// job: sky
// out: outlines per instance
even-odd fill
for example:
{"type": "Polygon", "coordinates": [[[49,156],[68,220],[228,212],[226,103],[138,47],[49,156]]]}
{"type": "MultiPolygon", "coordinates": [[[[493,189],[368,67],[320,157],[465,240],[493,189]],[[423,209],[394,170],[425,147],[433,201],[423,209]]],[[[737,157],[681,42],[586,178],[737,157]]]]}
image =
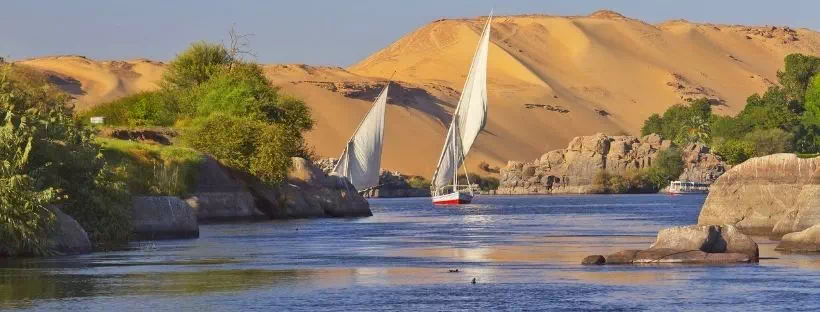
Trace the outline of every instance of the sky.
{"type": "Polygon", "coordinates": [[[253,34],[250,43],[259,63],[305,63],[309,64],[347,66],[355,63],[421,26],[441,18],[460,18],[486,15],[493,7],[497,15],[525,14],[586,15],[600,9],[608,9],[652,23],[681,18],[692,21],[728,24],[783,25],[820,30],[820,22],[815,13],[820,11],[820,0],[673,0],[527,0],[268,0],[161,0],[122,1],[100,0],[0,0],[0,56],[15,60],[41,56],[69,54],[104,60],[143,58],[166,61],[195,41],[225,42],[232,24],[241,33],[253,34]]]}

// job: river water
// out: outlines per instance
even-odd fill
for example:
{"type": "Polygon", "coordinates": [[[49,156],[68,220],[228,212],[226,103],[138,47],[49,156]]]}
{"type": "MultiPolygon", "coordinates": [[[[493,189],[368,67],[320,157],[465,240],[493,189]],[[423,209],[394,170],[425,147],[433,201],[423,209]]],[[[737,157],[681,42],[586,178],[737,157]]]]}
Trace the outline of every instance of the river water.
{"type": "Polygon", "coordinates": [[[454,311],[633,310],[695,311],[711,309],[726,311],[820,310],[820,256],[782,254],[774,251],[775,242],[759,238],[762,261],[758,264],[722,266],[611,266],[589,267],[578,264],[585,255],[648,247],[660,228],[696,223],[704,196],[622,195],[598,196],[478,197],[473,205],[434,209],[428,198],[370,200],[374,217],[355,219],[324,219],[202,225],[200,239],[134,243],[126,250],[69,257],[0,261],[0,309],[23,310],[126,311],[229,311],[252,310],[279,311],[454,311]]]}

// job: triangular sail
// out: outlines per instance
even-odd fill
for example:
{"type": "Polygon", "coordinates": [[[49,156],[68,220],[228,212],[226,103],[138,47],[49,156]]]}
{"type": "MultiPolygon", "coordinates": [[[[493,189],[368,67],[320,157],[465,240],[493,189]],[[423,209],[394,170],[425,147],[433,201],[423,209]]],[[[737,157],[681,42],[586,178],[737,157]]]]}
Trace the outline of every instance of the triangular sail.
{"type": "Polygon", "coordinates": [[[486,89],[488,53],[490,34],[491,13],[481,35],[477,50],[473,59],[467,79],[451,123],[433,180],[433,185],[436,189],[455,184],[458,169],[486,122],[487,110],[487,94],[486,89]]]}
{"type": "Polygon", "coordinates": [[[347,177],[358,191],[364,190],[378,185],[380,172],[383,140],[384,118],[387,100],[387,96],[389,87],[389,82],[374,102],[373,106],[362,121],[354,134],[347,144],[336,166],[333,171],[336,175],[347,177]]]}

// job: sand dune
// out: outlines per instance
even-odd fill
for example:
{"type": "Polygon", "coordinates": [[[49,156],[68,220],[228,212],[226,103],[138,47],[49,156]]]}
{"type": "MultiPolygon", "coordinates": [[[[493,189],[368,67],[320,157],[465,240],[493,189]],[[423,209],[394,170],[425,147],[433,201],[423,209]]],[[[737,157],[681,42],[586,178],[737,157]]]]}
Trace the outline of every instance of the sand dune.
{"type": "Polygon", "coordinates": [[[94,61],[81,56],[56,56],[24,60],[17,63],[26,65],[46,73],[50,81],[62,88],[77,99],[76,106],[80,110],[142,91],[154,90],[158,88],[157,84],[160,80],[165,67],[162,63],[145,60],[115,61],[94,61]]]}
{"type": "MultiPolygon", "coordinates": [[[[468,165],[475,167],[482,161],[501,166],[508,160],[530,160],[548,150],[565,146],[572,137],[600,132],[637,134],[644,119],[688,98],[711,97],[718,113],[733,114],[739,112],[750,94],[763,91],[777,80],[776,73],[783,65],[783,57],[792,52],[820,55],[820,33],[804,29],[697,24],[679,20],[653,25],[603,10],[586,17],[528,16],[502,16],[493,20],[488,77],[490,105],[488,125],[468,159],[468,165]]],[[[296,65],[265,65],[265,71],[272,82],[286,92],[304,99],[313,109],[318,125],[307,137],[321,155],[336,157],[388,77],[395,73],[387,114],[384,167],[409,173],[430,176],[440,151],[446,126],[465,78],[485,18],[461,20],[440,20],[421,27],[349,68],[296,65]]],[[[53,75],[55,81],[76,96],[80,107],[86,107],[135,92],[154,89],[164,66],[146,61],[98,62],[76,57],[58,57],[28,60],[21,62],[53,75]]]]}

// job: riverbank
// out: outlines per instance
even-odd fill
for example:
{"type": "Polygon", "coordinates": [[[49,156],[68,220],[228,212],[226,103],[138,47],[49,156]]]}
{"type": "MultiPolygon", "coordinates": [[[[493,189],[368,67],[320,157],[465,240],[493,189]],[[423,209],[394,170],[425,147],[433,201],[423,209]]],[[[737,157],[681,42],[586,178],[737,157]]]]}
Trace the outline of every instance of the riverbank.
{"type": "Polygon", "coordinates": [[[200,239],[132,243],[128,250],[71,257],[0,261],[0,308],[60,310],[81,309],[95,303],[112,310],[231,310],[256,308],[317,311],[375,309],[402,311],[469,309],[479,310],[604,308],[630,310],[662,309],[671,306],[682,309],[701,310],[716,306],[742,310],[766,309],[775,301],[781,309],[812,310],[820,308],[814,298],[820,294],[820,261],[812,256],[775,252],[776,243],[759,238],[761,263],[735,266],[629,266],[583,267],[578,261],[590,253],[608,254],[624,249],[643,248],[652,243],[659,229],[696,222],[704,196],[621,195],[478,197],[472,206],[442,208],[432,206],[427,199],[371,199],[373,218],[282,220],[236,224],[202,224],[200,239]]]}

